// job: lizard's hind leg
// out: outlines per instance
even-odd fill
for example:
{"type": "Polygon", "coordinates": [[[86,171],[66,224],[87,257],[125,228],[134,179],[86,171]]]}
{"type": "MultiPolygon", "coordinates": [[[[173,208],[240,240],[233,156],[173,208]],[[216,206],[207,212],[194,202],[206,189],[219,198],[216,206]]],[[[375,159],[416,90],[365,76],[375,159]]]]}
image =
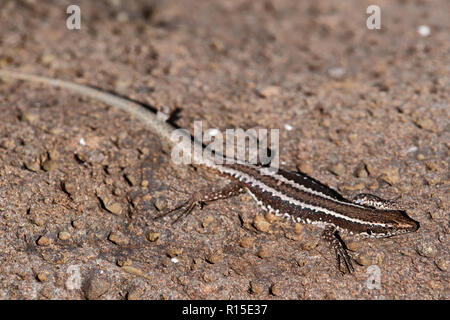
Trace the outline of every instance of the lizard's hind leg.
{"type": "Polygon", "coordinates": [[[198,206],[201,208],[206,204],[217,200],[224,199],[237,195],[244,192],[244,188],[240,184],[236,183],[229,183],[224,187],[218,190],[212,191],[211,190],[200,192],[195,194],[189,199],[175,206],[164,211],[156,216],[155,219],[159,219],[168,215],[172,213],[180,210],[180,214],[173,220],[172,225],[178,221],[183,217],[189,215],[196,206],[198,206]]]}

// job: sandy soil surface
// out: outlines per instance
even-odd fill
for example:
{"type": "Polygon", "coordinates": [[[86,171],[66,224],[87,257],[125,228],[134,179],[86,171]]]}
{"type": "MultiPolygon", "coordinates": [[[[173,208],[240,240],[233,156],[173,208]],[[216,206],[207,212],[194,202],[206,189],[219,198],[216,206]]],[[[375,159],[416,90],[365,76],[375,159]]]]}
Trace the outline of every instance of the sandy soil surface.
{"type": "Polygon", "coordinates": [[[321,230],[280,220],[263,213],[247,194],[218,202],[197,210],[179,224],[152,220],[157,212],[188,198],[193,193],[225,183],[194,167],[173,165],[167,149],[138,119],[76,94],[35,84],[3,80],[0,84],[0,297],[6,299],[435,299],[449,299],[449,164],[450,32],[449,23],[450,1],[250,1],[198,1],[81,1],[81,30],[66,29],[66,9],[70,1],[28,1],[0,1],[0,67],[91,84],[169,112],[179,109],[177,124],[192,130],[193,120],[203,120],[204,128],[280,128],[280,157],[284,168],[302,171],[349,196],[366,191],[397,202],[422,226],[417,233],[386,239],[348,242],[357,263],[355,274],[342,276],[336,270],[333,254],[320,238],[321,230]],[[368,30],[366,8],[373,3],[381,7],[381,30],[368,30]]]}

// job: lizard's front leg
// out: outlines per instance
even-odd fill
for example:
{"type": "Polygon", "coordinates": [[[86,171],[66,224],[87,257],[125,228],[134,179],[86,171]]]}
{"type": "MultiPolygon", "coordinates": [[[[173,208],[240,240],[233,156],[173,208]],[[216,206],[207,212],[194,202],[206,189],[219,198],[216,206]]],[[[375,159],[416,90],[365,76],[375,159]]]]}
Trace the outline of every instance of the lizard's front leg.
{"type": "Polygon", "coordinates": [[[330,226],[324,230],[323,235],[324,239],[333,247],[336,255],[337,262],[337,266],[338,270],[345,274],[347,270],[349,274],[355,270],[352,263],[352,259],[348,253],[347,248],[344,242],[339,235],[338,231],[334,227],[330,226]],[[344,271],[342,270],[341,265],[345,267],[344,271]]]}

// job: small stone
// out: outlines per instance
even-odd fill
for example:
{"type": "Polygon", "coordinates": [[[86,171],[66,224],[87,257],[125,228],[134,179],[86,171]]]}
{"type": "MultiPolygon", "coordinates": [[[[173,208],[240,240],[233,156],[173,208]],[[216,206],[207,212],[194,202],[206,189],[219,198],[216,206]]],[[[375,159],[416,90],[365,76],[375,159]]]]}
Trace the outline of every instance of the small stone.
{"type": "Polygon", "coordinates": [[[146,235],[146,239],[151,242],[153,242],[157,241],[160,237],[160,233],[156,232],[148,232],[146,235]]]}
{"type": "Polygon", "coordinates": [[[161,212],[162,211],[167,207],[167,205],[164,201],[160,199],[156,199],[154,202],[154,205],[157,210],[161,212]]]}
{"type": "Polygon", "coordinates": [[[131,186],[132,186],[136,185],[137,181],[136,177],[134,175],[127,173],[129,174],[125,174],[125,177],[127,181],[128,181],[131,186]]]}
{"type": "Polygon", "coordinates": [[[329,171],[337,176],[341,176],[344,175],[346,170],[344,165],[341,163],[337,163],[339,164],[333,165],[333,166],[329,168],[329,171]]]}
{"type": "Polygon", "coordinates": [[[128,292],[126,298],[127,296],[127,300],[139,300],[143,294],[143,290],[139,288],[134,288],[129,291],[128,292]]]}
{"type": "Polygon", "coordinates": [[[128,245],[129,241],[129,239],[125,236],[119,232],[109,233],[108,240],[109,240],[114,243],[121,246],[124,245],[128,245]]]}
{"type": "Polygon", "coordinates": [[[47,246],[51,244],[52,244],[53,240],[45,236],[41,236],[37,241],[37,244],[40,246],[47,246]]]}
{"type": "Polygon", "coordinates": [[[282,294],[281,285],[277,283],[276,283],[272,285],[270,289],[271,294],[275,296],[281,296],[282,294]]]}
{"type": "Polygon", "coordinates": [[[214,221],[214,217],[210,215],[209,215],[204,219],[203,219],[202,223],[202,227],[205,228],[206,228],[214,221]]]}
{"type": "Polygon", "coordinates": [[[29,170],[34,172],[38,172],[40,169],[40,165],[38,160],[37,159],[33,159],[35,160],[28,161],[24,163],[25,167],[29,170]]]}
{"type": "Polygon", "coordinates": [[[141,183],[141,187],[143,188],[147,188],[149,185],[149,181],[147,180],[142,180],[141,183]]]}
{"type": "Polygon", "coordinates": [[[435,262],[436,266],[442,271],[448,271],[449,263],[449,261],[443,258],[439,258],[435,260],[435,262]]]}
{"type": "Polygon", "coordinates": [[[346,245],[349,251],[355,252],[357,251],[363,247],[363,243],[360,241],[348,241],[347,240],[346,245]]]}
{"type": "Polygon", "coordinates": [[[263,259],[271,256],[273,252],[272,248],[271,248],[267,246],[263,246],[258,250],[257,255],[257,256],[263,259]]]}
{"type": "Polygon", "coordinates": [[[357,256],[355,260],[356,260],[357,263],[363,266],[368,266],[373,264],[373,259],[369,256],[365,254],[361,254],[357,256]]]}
{"type": "Polygon", "coordinates": [[[47,172],[53,170],[57,169],[59,165],[57,161],[53,160],[47,160],[43,162],[42,166],[43,170],[47,172]]]}
{"type": "Polygon", "coordinates": [[[253,222],[253,226],[258,230],[264,232],[269,232],[270,228],[270,223],[261,216],[260,215],[256,215],[253,222]]]}
{"type": "Polygon", "coordinates": [[[294,231],[296,234],[300,234],[303,233],[304,227],[301,223],[295,223],[294,227],[294,231]]]}
{"type": "Polygon", "coordinates": [[[105,196],[100,198],[105,209],[109,212],[115,215],[121,215],[123,210],[122,205],[119,203],[114,201],[114,199],[111,199],[105,196]]]}
{"type": "Polygon", "coordinates": [[[425,159],[425,155],[421,154],[423,153],[418,153],[416,157],[416,159],[420,161],[425,159]]]}
{"type": "Polygon", "coordinates": [[[432,132],[438,132],[438,128],[436,124],[432,119],[428,118],[418,118],[420,119],[416,119],[414,122],[419,128],[432,132]]]}
{"type": "Polygon", "coordinates": [[[43,226],[45,222],[45,220],[42,216],[38,214],[34,214],[30,219],[32,223],[33,223],[37,226],[43,226]]]}
{"type": "Polygon", "coordinates": [[[250,292],[253,294],[259,294],[263,292],[264,290],[263,286],[259,282],[255,281],[251,281],[250,284],[250,292]]]}
{"type": "Polygon", "coordinates": [[[265,98],[273,96],[276,96],[280,94],[280,88],[276,86],[268,86],[264,88],[259,90],[258,89],[258,93],[261,97],[265,98]]]}
{"type": "Polygon", "coordinates": [[[39,115],[38,111],[32,110],[34,111],[29,110],[25,110],[20,113],[20,120],[31,124],[36,123],[39,119],[39,115]]]}
{"type": "Polygon", "coordinates": [[[79,189],[79,187],[75,180],[74,179],[70,179],[68,180],[63,182],[62,185],[64,191],[70,195],[74,195],[79,189]]]}
{"type": "Polygon", "coordinates": [[[110,286],[109,282],[103,279],[101,279],[97,277],[91,277],[86,284],[85,295],[88,300],[97,300],[109,290],[110,286]]]}
{"type": "Polygon", "coordinates": [[[305,174],[310,175],[313,173],[313,167],[311,163],[309,162],[303,162],[299,165],[298,165],[297,169],[301,172],[305,174]]]}
{"type": "Polygon", "coordinates": [[[60,154],[58,150],[54,149],[52,149],[48,151],[48,153],[49,159],[54,160],[58,160],[60,158],[60,154]]]}
{"type": "Polygon", "coordinates": [[[398,168],[394,167],[393,168],[385,169],[382,171],[382,175],[381,179],[390,185],[394,185],[400,182],[401,178],[399,173],[398,168]]]}
{"type": "Polygon", "coordinates": [[[208,255],[206,256],[205,260],[210,263],[213,264],[218,263],[218,262],[222,261],[223,257],[222,253],[219,251],[217,252],[212,252],[208,255]]]}
{"type": "Polygon", "coordinates": [[[338,188],[340,191],[347,192],[352,192],[361,190],[365,188],[365,185],[362,183],[357,183],[353,185],[347,184],[339,185],[338,188]]]}
{"type": "Polygon", "coordinates": [[[145,278],[145,279],[152,280],[152,277],[146,274],[145,273],[145,272],[138,268],[129,265],[125,265],[121,267],[122,270],[128,273],[145,278]]]}
{"type": "Polygon", "coordinates": [[[274,221],[278,220],[278,217],[277,217],[273,214],[269,212],[266,212],[264,216],[265,220],[270,223],[270,224],[276,222],[274,221]]]}
{"type": "Polygon", "coordinates": [[[303,241],[300,245],[301,249],[304,250],[308,251],[312,250],[317,246],[319,242],[319,238],[318,237],[314,237],[303,241]]]}
{"type": "Polygon", "coordinates": [[[357,168],[355,172],[355,176],[359,178],[366,178],[368,177],[368,173],[365,167],[366,166],[361,166],[357,168]]]}
{"type": "Polygon", "coordinates": [[[437,252],[435,248],[433,246],[429,245],[426,243],[422,243],[417,247],[416,251],[417,249],[418,254],[424,257],[432,258],[436,256],[437,252]]]}
{"type": "Polygon", "coordinates": [[[429,161],[427,163],[426,161],[426,166],[428,170],[436,172],[439,171],[439,167],[435,162],[429,161]]]}
{"type": "Polygon", "coordinates": [[[346,69],[342,67],[332,67],[327,70],[328,74],[331,78],[336,79],[338,80],[343,78],[346,73],[346,69]]]}
{"type": "Polygon", "coordinates": [[[14,140],[12,139],[7,139],[0,142],[0,147],[5,149],[10,150],[14,149],[16,145],[14,140]]]}
{"type": "Polygon", "coordinates": [[[117,261],[117,265],[120,267],[126,266],[130,266],[132,265],[132,261],[128,258],[119,258],[117,261]]]}
{"type": "Polygon", "coordinates": [[[45,282],[47,279],[47,273],[45,272],[41,272],[37,274],[36,277],[40,282],[45,282]]]}
{"type": "Polygon", "coordinates": [[[243,248],[249,248],[253,246],[254,240],[253,238],[249,237],[244,237],[240,239],[239,245],[243,248]]]}
{"type": "Polygon", "coordinates": [[[182,248],[169,248],[167,251],[167,255],[171,258],[179,256],[182,254],[183,250],[182,248]]]}
{"type": "Polygon", "coordinates": [[[83,228],[83,222],[80,220],[73,220],[71,224],[72,224],[72,225],[75,229],[79,229],[83,228]]]}
{"type": "Polygon", "coordinates": [[[70,233],[66,231],[62,231],[58,233],[58,238],[61,240],[68,240],[70,237],[70,233]]]}
{"type": "Polygon", "coordinates": [[[55,55],[49,53],[45,53],[47,54],[43,54],[40,58],[40,61],[43,65],[48,66],[56,59],[55,55]]]}

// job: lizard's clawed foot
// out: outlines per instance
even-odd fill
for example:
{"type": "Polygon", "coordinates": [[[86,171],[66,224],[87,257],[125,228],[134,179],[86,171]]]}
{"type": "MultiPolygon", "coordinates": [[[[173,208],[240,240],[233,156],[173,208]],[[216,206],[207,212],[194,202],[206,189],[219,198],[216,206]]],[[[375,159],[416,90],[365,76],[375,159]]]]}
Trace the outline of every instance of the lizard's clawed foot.
{"type": "Polygon", "coordinates": [[[339,235],[337,231],[333,228],[328,228],[324,230],[323,235],[326,241],[328,241],[334,249],[336,257],[338,270],[343,274],[347,273],[351,274],[355,270],[352,263],[352,259],[348,253],[347,248],[344,242],[339,235]]]}
{"type": "Polygon", "coordinates": [[[172,208],[165,210],[156,216],[155,216],[154,220],[157,220],[169,215],[177,211],[180,211],[180,213],[172,222],[173,225],[183,217],[189,215],[196,206],[199,206],[201,209],[205,203],[201,201],[194,197],[172,208]]]}

